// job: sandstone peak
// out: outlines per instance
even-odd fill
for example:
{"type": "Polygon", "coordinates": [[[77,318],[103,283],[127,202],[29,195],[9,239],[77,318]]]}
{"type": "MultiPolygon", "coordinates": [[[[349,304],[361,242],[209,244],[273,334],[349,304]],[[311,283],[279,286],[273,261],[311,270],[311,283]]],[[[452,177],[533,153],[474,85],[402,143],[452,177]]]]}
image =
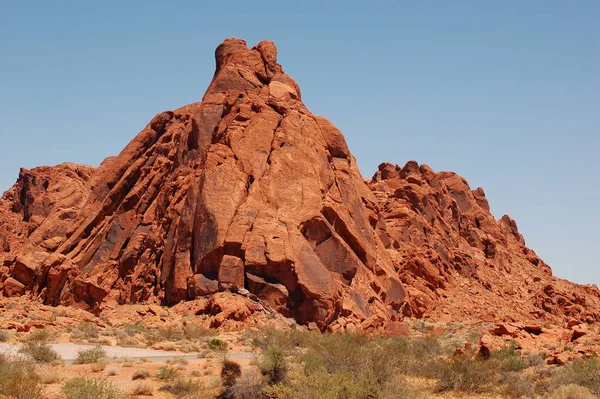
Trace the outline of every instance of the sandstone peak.
{"type": "Polygon", "coordinates": [[[49,305],[65,304],[96,312],[109,304],[143,302],[171,305],[201,297],[220,298],[219,291],[240,295],[305,324],[328,330],[359,329],[393,333],[404,329],[398,324],[406,315],[439,319],[462,317],[511,321],[532,319],[597,321],[600,317],[600,296],[596,288],[580,286],[554,278],[549,267],[526,245],[514,221],[507,216],[495,221],[483,189],[472,190],[465,179],[452,172],[437,172],[412,160],[402,167],[389,163],[381,164],[372,179],[365,182],[341,132],[325,118],[313,115],[302,102],[299,86],[277,63],[277,49],[271,41],[263,41],[250,50],[242,39],[226,39],[215,51],[216,71],[202,101],[158,114],[117,156],[108,158],[97,168],[66,164],[20,171],[18,182],[0,199],[0,288],[4,296],[30,295],[49,305]]]}

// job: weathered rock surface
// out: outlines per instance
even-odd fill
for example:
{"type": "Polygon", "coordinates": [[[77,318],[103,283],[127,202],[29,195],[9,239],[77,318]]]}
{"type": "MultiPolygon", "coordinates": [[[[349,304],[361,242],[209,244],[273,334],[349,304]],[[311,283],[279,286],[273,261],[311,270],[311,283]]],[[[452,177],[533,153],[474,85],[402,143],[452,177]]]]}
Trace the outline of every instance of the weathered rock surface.
{"type": "Polygon", "coordinates": [[[507,216],[495,221],[482,189],[471,190],[465,180],[451,172],[436,172],[411,160],[404,168],[383,163],[371,181],[365,183],[340,131],[326,119],[312,114],[302,103],[299,85],[277,65],[277,48],[267,40],[248,50],[245,41],[229,38],[216,48],[216,72],[202,101],[159,114],[115,157],[108,158],[97,168],[67,164],[21,171],[18,181],[0,200],[0,279],[3,296],[30,295],[48,305],[70,305],[97,313],[118,303],[142,302],[172,305],[206,296],[204,311],[214,316],[214,327],[232,318],[235,326],[261,307],[236,303],[236,298],[249,298],[315,329],[360,329],[407,336],[404,315],[436,319],[477,318],[492,321],[540,320],[596,322],[600,316],[600,297],[597,288],[580,286],[551,277],[551,269],[526,246],[515,222],[507,216]]]}
{"type": "MultiPolygon", "coordinates": [[[[376,314],[380,322],[399,319],[407,297],[388,252],[373,227],[375,197],[365,184],[341,134],[328,120],[312,115],[302,103],[299,86],[276,64],[277,50],[272,42],[264,41],[251,50],[240,39],[228,39],[216,49],[217,70],[202,102],[157,115],[117,157],[107,158],[86,182],[84,203],[57,235],[46,234],[43,239],[55,239],[45,253],[40,251],[41,239],[22,239],[34,251],[21,256],[9,246],[4,254],[9,270],[3,274],[21,282],[27,290],[48,304],[67,304],[93,310],[109,300],[121,303],[150,301],[173,304],[217,291],[246,289],[303,323],[314,322],[321,328],[344,319],[359,323],[376,314]]],[[[34,207],[9,216],[29,223],[43,223],[40,211],[34,207]]],[[[10,283],[6,295],[20,294],[24,288],[10,283]]],[[[31,191],[34,206],[40,193],[31,191]]],[[[54,211],[46,218],[60,219],[54,211]]]]}
{"type": "Polygon", "coordinates": [[[395,265],[409,293],[414,316],[448,321],[459,318],[489,321],[513,321],[539,320],[562,323],[571,318],[593,324],[600,319],[600,293],[596,286],[583,286],[553,277],[550,267],[525,245],[524,237],[519,233],[516,222],[506,215],[499,220],[493,218],[483,188],[472,190],[464,178],[450,172],[435,172],[426,165],[420,165],[410,160],[404,167],[383,163],[368,184],[378,199],[383,220],[377,224],[377,233],[383,237],[395,265]]]}

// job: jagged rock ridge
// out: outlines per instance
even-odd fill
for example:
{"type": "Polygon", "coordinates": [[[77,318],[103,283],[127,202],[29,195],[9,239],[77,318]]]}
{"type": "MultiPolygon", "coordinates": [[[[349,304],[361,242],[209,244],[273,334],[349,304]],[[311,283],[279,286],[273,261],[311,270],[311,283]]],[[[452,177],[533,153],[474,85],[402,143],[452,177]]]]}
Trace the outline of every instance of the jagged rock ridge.
{"type": "MultiPolygon", "coordinates": [[[[523,308],[522,317],[578,317],[595,321],[600,313],[597,289],[566,285],[551,276],[550,268],[526,247],[512,219],[493,220],[482,190],[471,191],[463,179],[446,171],[438,174],[413,162],[402,169],[386,163],[367,185],[363,179],[340,131],[326,119],[314,115],[302,104],[299,86],[277,64],[277,48],[267,40],[248,50],[245,41],[229,38],[216,48],[216,73],[202,101],[157,115],[118,156],[108,158],[97,168],[69,164],[22,171],[16,184],[0,200],[0,273],[4,296],[30,294],[51,305],[66,304],[94,311],[107,303],[154,302],[173,304],[222,291],[248,291],[278,311],[303,323],[314,322],[321,329],[357,328],[392,331],[404,315],[442,317],[445,308],[454,311],[444,299],[459,291],[461,277],[475,282],[489,292],[481,306],[504,295],[519,301],[527,296],[506,292],[504,283],[494,292],[497,279],[511,275],[517,290],[533,275],[535,302],[523,308]],[[564,296],[558,303],[556,292],[564,296]]],[[[477,317],[477,306],[469,309],[477,317]]]]}

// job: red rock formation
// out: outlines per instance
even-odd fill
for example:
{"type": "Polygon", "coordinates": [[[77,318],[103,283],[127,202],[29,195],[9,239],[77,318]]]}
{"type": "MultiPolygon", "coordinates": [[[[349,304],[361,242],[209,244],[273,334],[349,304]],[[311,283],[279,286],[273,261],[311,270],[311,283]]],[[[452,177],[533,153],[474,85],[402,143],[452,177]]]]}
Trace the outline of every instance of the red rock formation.
{"type": "MultiPolygon", "coordinates": [[[[14,270],[26,269],[28,286],[48,304],[71,304],[92,309],[108,299],[120,302],[159,301],[171,304],[224,289],[235,290],[246,287],[303,323],[315,321],[322,329],[336,319],[359,323],[376,314],[378,322],[400,318],[399,309],[405,302],[405,293],[387,251],[371,224],[376,222],[375,197],[364,183],[342,135],[328,120],[312,115],[302,103],[299,87],[276,63],[277,51],[273,43],[264,41],[250,50],[242,40],[228,39],[216,49],[216,73],[202,102],[159,114],[117,157],[107,158],[89,180],[89,196],[51,257],[31,259],[23,269],[14,261],[8,274],[20,281],[14,270]]],[[[23,290],[12,286],[6,296],[23,290]]]]}
{"type": "Polygon", "coordinates": [[[237,291],[261,300],[284,315],[322,329],[373,329],[404,336],[403,315],[443,317],[538,318],[597,320],[600,310],[598,290],[553,279],[549,267],[526,247],[514,221],[505,216],[498,222],[491,216],[483,189],[471,190],[463,178],[448,172],[436,173],[411,161],[403,168],[384,163],[368,185],[363,179],[340,131],[326,119],[314,115],[302,104],[299,86],[277,65],[277,49],[266,40],[249,50],[243,40],[228,39],[216,48],[216,73],[202,101],[157,115],[118,156],[107,158],[98,169],[68,164],[22,171],[16,184],[0,200],[0,279],[5,297],[28,293],[49,305],[66,304],[97,312],[107,304],[137,302],[173,304],[209,295],[215,307],[236,302],[215,294],[219,291],[237,291]]]}
{"type": "Polygon", "coordinates": [[[472,190],[464,179],[451,172],[434,173],[429,166],[410,161],[403,168],[390,164],[383,163],[368,185],[378,198],[385,223],[378,223],[378,233],[387,238],[386,244],[410,295],[413,312],[417,316],[443,320],[466,319],[518,321],[539,319],[563,323],[568,318],[592,322],[600,320],[600,293],[595,286],[582,286],[553,277],[550,268],[531,249],[527,248],[514,220],[505,214],[499,221],[493,218],[483,189],[472,190]]]}

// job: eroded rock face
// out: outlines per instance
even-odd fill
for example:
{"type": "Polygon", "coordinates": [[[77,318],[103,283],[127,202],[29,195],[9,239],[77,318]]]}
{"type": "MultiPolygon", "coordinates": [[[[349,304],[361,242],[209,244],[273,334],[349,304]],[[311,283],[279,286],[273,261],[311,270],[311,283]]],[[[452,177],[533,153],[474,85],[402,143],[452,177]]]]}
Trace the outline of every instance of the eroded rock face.
{"type": "Polygon", "coordinates": [[[550,267],[526,246],[515,221],[505,214],[499,221],[493,218],[483,188],[471,189],[465,179],[452,172],[434,172],[426,165],[419,165],[414,161],[410,161],[403,167],[387,163],[381,164],[369,184],[379,201],[384,221],[377,224],[378,234],[384,237],[392,258],[410,295],[413,315],[448,321],[456,318],[467,319],[517,321],[543,319],[549,321],[562,322],[569,318],[591,322],[599,321],[600,315],[600,295],[596,286],[581,286],[552,276],[550,267]]]}
{"type": "Polygon", "coordinates": [[[493,219],[483,189],[471,190],[464,179],[450,172],[437,173],[411,160],[404,168],[384,163],[369,184],[364,181],[340,131],[326,119],[312,114],[302,103],[299,85],[277,65],[277,48],[267,40],[250,49],[239,39],[227,39],[215,50],[216,72],[201,102],[158,114],[117,156],[108,158],[97,168],[67,164],[21,171],[16,185],[0,200],[0,279],[4,296],[31,295],[50,305],[69,305],[96,312],[116,303],[145,302],[168,304],[209,296],[207,311],[214,312],[226,305],[236,311],[225,312],[240,322],[250,310],[236,309],[234,292],[261,301],[265,306],[312,328],[360,330],[406,335],[403,315],[457,318],[502,309],[490,316],[574,318],[594,322],[600,313],[598,290],[553,279],[549,267],[526,247],[515,222],[508,217],[493,219]]]}
{"type": "MultiPolygon", "coordinates": [[[[38,257],[38,252],[14,260],[8,273],[49,304],[63,303],[93,309],[108,301],[128,302],[155,301],[171,304],[219,291],[245,288],[303,323],[314,322],[321,328],[348,320],[359,323],[376,313],[381,320],[400,319],[399,311],[407,298],[387,251],[372,225],[374,194],[366,187],[341,133],[326,119],[312,115],[303,104],[299,87],[277,64],[277,48],[266,40],[250,50],[242,40],[229,38],[216,49],[216,72],[202,102],[157,115],[118,156],[106,159],[87,182],[89,197],[54,246],[38,257]],[[50,252],[64,260],[49,267],[43,262],[50,252]]],[[[24,220],[41,214],[35,207],[24,210],[24,220]]],[[[11,287],[11,292],[21,292],[21,287],[11,287]]]]}

